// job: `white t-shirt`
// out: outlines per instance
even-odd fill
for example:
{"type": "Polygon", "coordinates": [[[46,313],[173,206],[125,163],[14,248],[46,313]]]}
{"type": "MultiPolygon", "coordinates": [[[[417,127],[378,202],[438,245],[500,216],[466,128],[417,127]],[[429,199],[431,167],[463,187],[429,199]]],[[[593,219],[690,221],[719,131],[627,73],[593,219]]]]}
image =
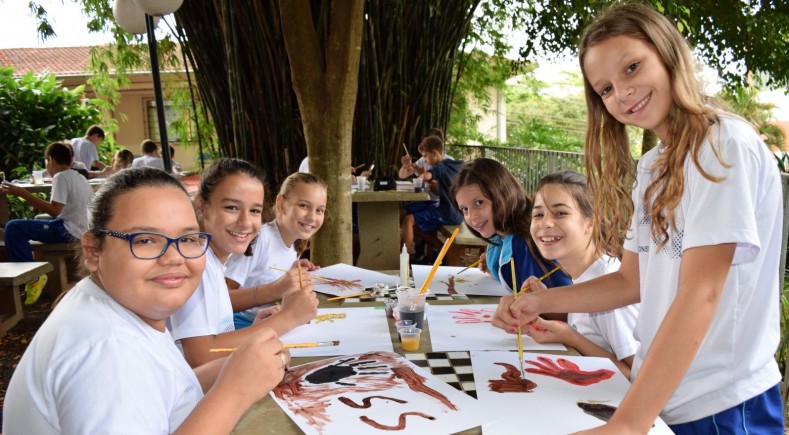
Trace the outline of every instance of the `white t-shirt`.
{"type": "Polygon", "coordinates": [[[309,168],[309,157],[305,157],[302,161],[299,166],[298,172],[305,173],[310,173],[309,168]]]}
{"type": "MultiPolygon", "coordinates": [[[[593,313],[568,313],[568,324],[575,328],[578,332],[601,348],[613,353],[619,361],[635,354],[638,347],[638,343],[633,334],[639,310],[639,304],[628,305],[628,306],[609,311],[593,313]]],[[[616,258],[604,255],[590,265],[579,278],[573,281],[574,285],[618,270],[621,262],[616,258]]]]}
{"type": "Polygon", "coordinates": [[[199,336],[216,335],[234,330],[233,313],[229,292],[224,276],[224,266],[210,248],[206,253],[206,265],[200,284],[195,292],[177,312],[170,316],[168,325],[175,340],[199,336]]]}
{"type": "Polygon", "coordinates": [[[179,427],[203,396],[199,381],[174,344],[170,333],[155,330],[136,315],[119,304],[89,278],[84,278],[68,293],[53,311],[38,331],[25,352],[10,381],[3,409],[3,434],[73,434],[108,433],[169,434],[179,427]]]}
{"type": "Polygon", "coordinates": [[[51,195],[51,201],[56,202],[64,206],[58,217],[64,221],[64,225],[66,229],[71,235],[77,239],[81,238],[83,233],[88,227],[88,209],[94,194],[94,192],[87,179],[77,172],[69,169],[59,172],[53,177],[53,181],[51,195]]]}
{"type": "Polygon", "coordinates": [[[70,141],[74,152],[74,160],[82,162],[89,171],[94,161],[98,161],[99,159],[96,145],[86,138],[75,138],[70,141]]]}
{"type": "Polygon", "coordinates": [[[635,379],[662,321],[676,296],[683,253],[690,248],[736,242],[734,258],[721,295],[719,305],[705,338],[686,374],[661,414],[667,423],[675,424],[693,421],[735,406],[773,387],[782,379],[774,355],[780,338],[779,321],[779,285],[778,278],[782,225],[782,189],[775,160],[754,129],[746,123],[730,116],[723,116],[707,135],[720,150],[722,158],[732,168],[724,168],[717,160],[709,144],[705,143],[699,155],[700,163],[710,175],[726,177],[720,183],[703,178],[688,155],[685,164],[685,183],[683,195],[676,211],[676,231],[669,229],[669,242],[659,252],[651,234],[651,219],[643,199],[644,192],[652,179],[651,167],[663,149],[662,145],[644,155],[638,165],[636,188],[633,193],[635,211],[624,247],[639,257],[641,309],[635,335],[641,342],[632,370],[635,379]]]}
{"type": "Polygon", "coordinates": [[[162,158],[148,155],[143,155],[143,156],[135,158],[132,163],[132,167],[149,167],[156,168],[164,170],[164,163],[162,158]]]}
{"type": "MultiPolygon", "coordinates": [[[[227,262],[225,276],[240,284],[242,289],[272,282],[280,278],[284,273],[271,268],[285,269],[289,270],[298,257],[295,247],[285,245],[275,219],[261,226],[257,239],[253,247],[253,256],[231,255],[227,262]]],[[[256,313],[262,307],[257,307],[242,311],[250,320],[254,320],[256,313]]]]}

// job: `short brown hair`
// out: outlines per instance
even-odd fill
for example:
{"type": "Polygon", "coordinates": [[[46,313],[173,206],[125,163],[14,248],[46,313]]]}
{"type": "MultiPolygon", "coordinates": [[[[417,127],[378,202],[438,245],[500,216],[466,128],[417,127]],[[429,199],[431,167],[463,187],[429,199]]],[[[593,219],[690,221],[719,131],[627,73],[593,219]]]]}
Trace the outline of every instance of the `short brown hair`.
{"type": "Polygon", "coordinates": [[[429,136],[424,138],[420,144],[419,143],[418,150],[421,152],[437,152],[443,155],[444,145],[442,140],[436,136],[429,136]]]}

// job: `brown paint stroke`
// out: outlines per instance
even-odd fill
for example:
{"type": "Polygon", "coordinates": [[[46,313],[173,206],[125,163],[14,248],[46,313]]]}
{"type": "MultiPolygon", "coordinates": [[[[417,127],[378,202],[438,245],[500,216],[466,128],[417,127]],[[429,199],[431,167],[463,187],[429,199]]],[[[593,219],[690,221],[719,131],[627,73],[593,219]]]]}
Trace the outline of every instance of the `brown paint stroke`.
{"type": "Polygon", "coordinates": [[[350,407],[358,409],[366,409],[372,407],[371,401],[375,398],[384,400],[388,400],[403,404],[408,403],[407,401],[395,398],[379,395],[362,398],[362,404],[358,404],[351,399],[346,397],[339,397],[338,400],[344,404],[350,407]]]}
{"type": "Polygon", "coordinates": [[[398,420],[398,424],[395,426],[390,426],[384,425],[373,420],[368,417],[364,416],[359,417],[361,421],[377,429],[382,430],[395,431],[399,431],[404,429],[406,425],[406,417],[410,415],[422,417],[429,420],[435,420],[435,417],[419,412],[408,412],[400,414],[398,420]]]}
{"type": "Polygon", "coordinates": [[[536,389],[537,385],[536,383],[528,379],[522,378],[521,372],[511,364],[496,362],[495,364],[503,367],[507,370],[502,375],[502,380],[489,380],[489,386],[490,390],[497,393],[509,393],[524,392],[529,393],[536,389]]]}
{"type": "Polygon", "coordinates": [[[426,394],[441,402],[448,408],[452,410],[457,410],[456,406],[448,400],[446,396],[424,385],[426,378],[416,373],[408,366],[401,366],[399,367],[392,367],[395,377],[399,378],[406,382],[410,389],[414,391],[426,394]]]}

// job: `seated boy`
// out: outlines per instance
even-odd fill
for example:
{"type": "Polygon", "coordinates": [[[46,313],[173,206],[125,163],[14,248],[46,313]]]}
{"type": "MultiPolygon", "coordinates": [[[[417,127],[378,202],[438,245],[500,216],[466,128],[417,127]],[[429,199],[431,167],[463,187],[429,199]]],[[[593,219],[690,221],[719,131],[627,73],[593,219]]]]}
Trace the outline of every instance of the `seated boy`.
{"type": "MultiPolygon", "coordinates": [[[[72,161],[72,155],[69,145],[59,142],[49,144],[45,151],[46,170],[53,178],[50,202],[39,198],[20,186],[5,182],[0,185],[0,193],[17,196],[23,199],[36,209],[53,217],[52,219],[24,219],[12,220],[6,224],[4,237],[8,260],[12,262],[34,262],[30,240],[46,243],[59,243],[78,242],[88,226],[88,208],[93,196],[93,190],[86,179],[76,171],[70,169],[72,161]]],[[[26,285],[26,297],[25,304],[30,305],[37,301],[46,282],[46,275],[42,275],[35,281],[26,285]]]]}
{"type": "Polygon", "coordinates": [[[164,170],[164,162],[160,155],[159,146],[153,140],[147,139],[141,143],[141,150],[142,156],[138,157],[133,160],[132,167],[151,167],[164,170]]]}
{"type": "Polygon", "coordinates": [[[422,233],[434,235],[426,240],[429,244],[441,245],[434,234],[438,228],[444,225],[459,225],[462,221],[462,215],[455,207],[450,195],[450,188],[454,178],[463,162],[445,158],[442,140],[435,136],[428,136],[420,143],[418,150],[430,168],[419,176],[427,183],[434,180],[435,192],[439,198],[438,206],[432,207],[426,207],[412,211],[407,210],[401,225],[401,236],[410,254],[415,254],[414,239],[414,224],[422,233]]]}

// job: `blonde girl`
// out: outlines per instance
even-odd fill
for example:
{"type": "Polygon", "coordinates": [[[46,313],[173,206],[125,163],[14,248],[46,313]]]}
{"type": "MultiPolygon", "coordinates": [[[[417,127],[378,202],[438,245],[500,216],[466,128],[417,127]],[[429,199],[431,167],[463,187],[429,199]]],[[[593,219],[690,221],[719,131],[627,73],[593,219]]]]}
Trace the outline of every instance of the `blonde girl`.
{"type": "Polygon", "coordinates": [[[613,244],[624,241],[620,270],[578,285],[502,301],[494,324],[508,330],[532,320],[542,311],[597,312],[642,302],[636,332],[641,344],[633,362],[633,384],[610,421],[593,433],[646,433],[659,413],[677,434],[714,433],[783,433],[783,416],[779,387],[781,376],[773,356],[779,341],[779,266],[782,212],[780,178],[774,159],[752,125],[711,105],[694,75],[694,62],[689,48],[674,24],[652,9],[635,3],[616,4],[588,27],[580,44],[579,57],[584,79],[588,116],[585,152],[590,184],[595,195],[596,231],[601,234],[601,228],[628,229],[624,240],[618,230],[604,235],[613,244]],[[654,131],[661,144],[641,157],[636,171],[628,151],[627,124],[654,131]]]}
{"type": "Polygon", "coordinates": [[[200,218],[202,230],[212,235],[210,247],[206,255],[206,268],[200,285],[192,297],[170,319],[173,336],[179,341],[189,365],[196,366],[221,356],[209,349],[235,347],[261,329],[270,327],[280,335],[299,325],[306,323],[314,317],[318,303],[307,275],[302,286],[297,282],[284,291],[282,308],[278,313],[257,322],[251,327],[235,331],[232,312],[260,305],[265,301],[255,287],[229,291],[224,276],[224,265],[231,254],[242,256],[259,232],[262,222],[264,191],[264,183],[261,173],[248,162],[238,159],[224,158],[216,161],[204,172],[195,202],[200,218]]]}
{"type": "Polygon", "coordinates": [[[66,294],[37,332],[14,372],[5,397],[2,430],[3,434],[128,433],[229,434],[246,409],[261,398],[282,379],[289,358],[272,329],[261,329],[233,354],[192,370],[183,359],[165,325],[166,319],[192,295],[201,280],[210,236],[200,231],[191,201],[177,180],[157,169],[139,168],[121,172],[110,178],[97,193],[89,213],[89,228],[81,239],[84,266],[91,273],[66,294]]]}
{"type": "MultiPolygon", "coordinates": [[[[228,261],[225,275],[232,295],[234,289],[241,287],[256,287],[261,301],[268,303],[281,299],[286,291],[298,285],[299,279],[298,261],[302,270],[302,281],[307,276],[303,273],[319,268],[305,259],[298,259],[307,247],[308,240],[319,230],[323,223],[326,211],[327,191],[325,183],[313,174],[299,172],[289,175],[282,184],[276,199],[274,209],[276,218],[262,226],[252,249],[252,255],[246,256],[232,255],[228,261]],[[284,275],[282,269],[288,270],[284,275]]],[[[259,313],[260,307],[255,307],[244,311],[235,313],[234,318],[236,329],[249,326],[259,313]]]]}
{"type": "MultiPolygon", "coordinates": [[[[535,190],[531,224],[531,235],[537,247],[545,258],[558,262],[576,284],[618,270],[620,264],[619,259],[610,255],[611,250],[592,239],[594,216],[592,206],[592,195],[583,176],[577,172],[565,171],[545,176],[539,181],[535,190]]],[[[633,358],[639,344],[634,337],[633,332],[638,314],[638,303],[624,307],[599,313],[568,313],[567,323],[539,318],[524,331],[539,343],[556,342],[570,346],[583,355],[610,358],[625,376],[629,377],[633,358]]],[[[537,291],[543,288],[530,289],[537,291]]]]}

